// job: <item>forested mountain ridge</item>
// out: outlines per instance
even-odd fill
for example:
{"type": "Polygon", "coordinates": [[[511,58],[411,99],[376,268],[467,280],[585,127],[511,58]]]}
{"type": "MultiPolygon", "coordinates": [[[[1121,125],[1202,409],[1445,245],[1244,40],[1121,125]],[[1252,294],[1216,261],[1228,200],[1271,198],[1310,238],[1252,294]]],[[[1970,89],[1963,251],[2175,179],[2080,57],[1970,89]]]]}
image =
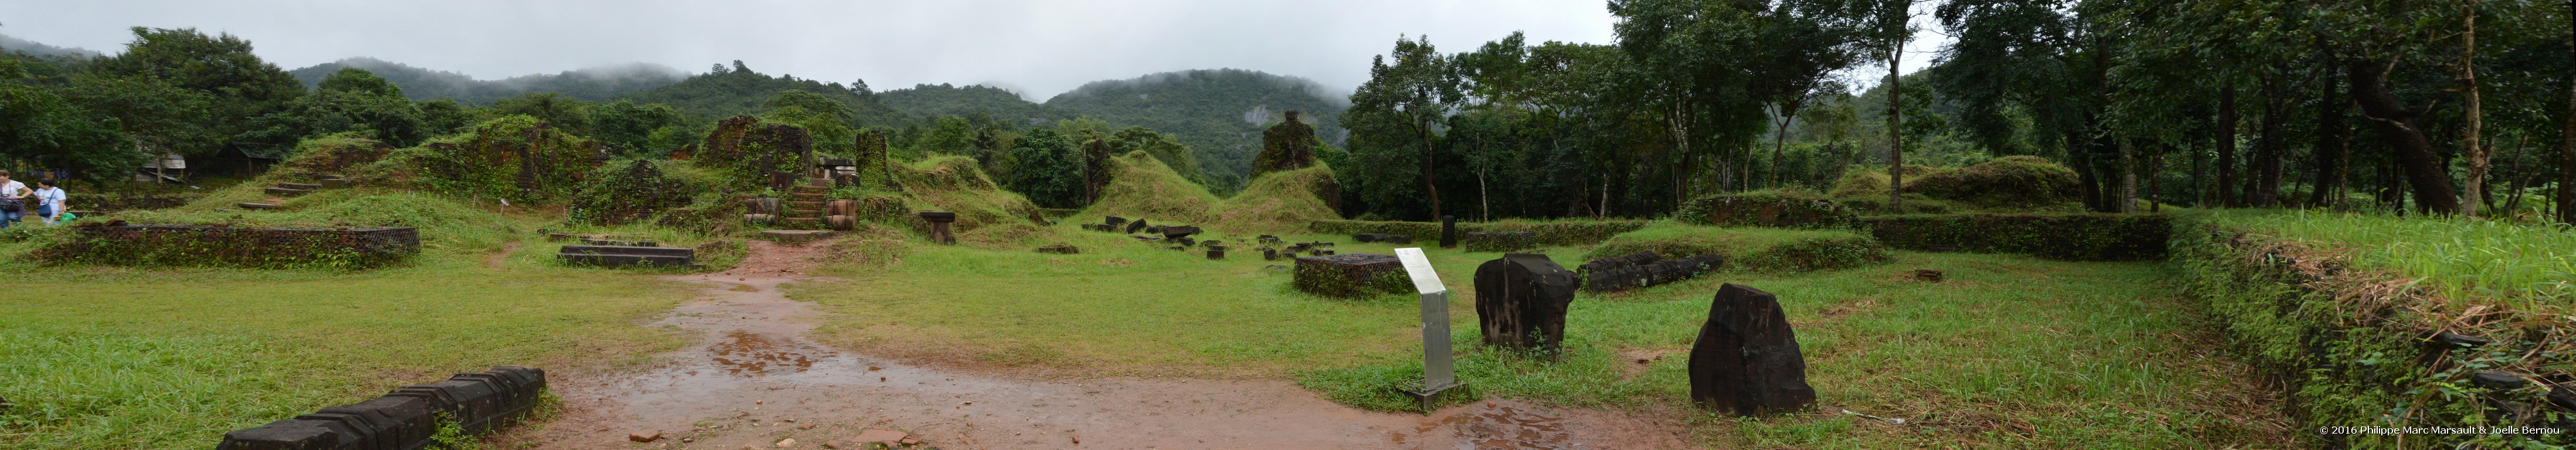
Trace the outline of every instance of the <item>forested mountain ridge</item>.
{"type": "Polygon", "coordinates": [[[415,100],[449,99],[468,104],[486,105],[498,100],[533,92],[554,92],[567,97],[588,101],[601,101],[680,82],[689,75],[677,69],[654,64],[640,63],[589,68],[552,74],[533,74],[498,80],[481,80],[459,73],[428,69],[366,57],[357,57],[288,71],[308,87],[315,86],[340,68],[348,67],[366,70],[403,88],[406,97],[415,100]]]}
{"type": "Polygon", "coordinates": [[[1069,112],[1025,100],[1016,93],[1002,88],[980,85],[953,86],[944,83],[935,85],[923,84],[910,88],[891,90],[876,94],[882,103],[897,110],[919,117],[954,116],[967,116],[982,112],[1000,121],[1021,125],[1041,125],[1075,117],[1069,112]]]}
{"type": "Polygon", "coordinates": [[[863,127],[899,127],[917,123],[922,119],[882,104],[874,94],[837,83],[795,78],[791,75],[771,76],[752,71],[742,61],[735,61],[730,69],[717,65],[707,73],[695,75],[676,83],[630,94],[620,98],[639,104],[666,104],[694,118],[705,120],[764,112],[762,104],[779,91],[796,90],[819,94],[849,106],[857,125],[863,127]]]}
{"type": "Polygon", "coordinates": [[[1045,106],[1123,126],[1141,126],[1176,135],[1199,154],[1201,165],[1211,174],[1249,174],[1251,159],[1261,149],[1261,132],[1289,110],[1301,111],[1302,120],[1315,126],[1320,139],[1337,145],[1346,134],[1337,121],[1348,101],[1307,79],[1239,69],[1215,69],[1157,73],[1131,79],[1092,82],[1047,100],[1045,106]]]}
{"type": "Polygon", "coordinates": [[[97,57],[105,55],[98,52],[83,48],[71,47],[59,47],[0,34],[0,52],[21,52],[41,56],[70,57],[97,57]]]}

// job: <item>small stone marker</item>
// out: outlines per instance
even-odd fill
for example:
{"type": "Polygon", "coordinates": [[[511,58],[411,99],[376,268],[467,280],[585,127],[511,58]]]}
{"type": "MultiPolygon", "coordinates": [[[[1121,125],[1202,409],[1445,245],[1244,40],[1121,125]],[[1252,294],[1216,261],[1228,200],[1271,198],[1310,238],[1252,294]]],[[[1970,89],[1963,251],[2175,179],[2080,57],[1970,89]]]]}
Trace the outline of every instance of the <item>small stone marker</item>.
{"type": "Polygon", "coordinates": [[[956,244],[956,239],[950,232],[950,223],[954,221],[958,215],[954,212],[932,211],[923,211],[918,214],[931,224],[930,240],[935,243],[950,244],[956,244]]]}
{"type": "Polygon", "coordinates": [[[1566,313],[1575,292],[1575,276],[1544,255],[1516,253],[1482,263],[1474,274],[1476,309],[1485,344],[1506,348],[1535,349],[1550,354],[1557,351],[1563,339],[1566,313]]]}
{"type": "Polygon", "coordinates": [[[1279,252],[1277,249],[1264,247],[1262,249],[1265,262],[1266,261],[1277,260],[1279,256],[1279,252]]]}
{"type": "Polygon", "coordinates": [[[1420,297],[1424,359],[1424,377],[1418,389],[1410,389],[1406,391],[1416,397],[1423,412],[1428,413],[1435,409],[1443,393],[1462,385],[1454,378],[1449,323],[1449,315],[1447,311],[1448,291],[1420,248],[1398,248],[1396,252],[1404,270],[1420,297]]]}
{"type": "Polygon", "coordinates": [[[1216,246],[1214,247],[1210,247],[1206,252],[1207,259],[1214,260],[1221,260],[1225,259],[1225,247],[1221,246],[1216,246]]]}
{"type": "Polygon", "coordinates": [[[1456,231],[1456,217],[1452,215],[1443,215],[1442,219],[1440,243],[1441,248],[1455,248],[1458,243],[1458,235],[1456,231]]]}
{"type": "Polygon", "coordinates": [[[1774,295],[1751,287],[1728,283],[1721,286],[1714,297],[1709,315],[1693,345],[1688,365],[1692,397],[1695,403],[1722,412],[1745,416],[1796,411],[1815,403],[1815,392],[1804,380],[1804,362],[1793,331],[1774,295]]]}
{"type": "Polygon", "coordinates": [[[1944,274],[1942,271],[1930,269],[1916,269],[1911,273],[1916,280],[1937,283],[1944,281],[1944,274]]]}
{"type": "Polygon", "coordinates": [[[1140,218],[1127,223],[1124,232],[1130,234],[1136,234],[1141,232],[1149,226],[1145,219],[1140,218]]]}

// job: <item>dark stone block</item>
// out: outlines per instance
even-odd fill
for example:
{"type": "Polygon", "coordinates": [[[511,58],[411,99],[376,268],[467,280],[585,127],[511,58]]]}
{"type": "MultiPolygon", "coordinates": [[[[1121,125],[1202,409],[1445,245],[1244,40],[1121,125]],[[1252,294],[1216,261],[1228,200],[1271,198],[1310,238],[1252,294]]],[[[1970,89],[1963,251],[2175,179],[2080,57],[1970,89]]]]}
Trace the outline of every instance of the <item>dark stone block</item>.
{"type": "Polygon", "coordinates": [[[1126,224],[1130,220],[1125,218],[1114,216],[1106,216],[1103,223],[1101,224],[1109,227],[1117,227],[1126,224]]]}
{"type": "Polygon", "coordinates": [[[1225,250],[1221,247],[1216,248],[1212,248],[1206,251],[1207,259],[1214,260],[1223,260],[1225,257],[1225,250]]]}
{"type": "Polygon", "coordinates": [[[1382,236],[1382,241],[1397,244],[1413,244],[1413,237],[1405,235],[1390,235],[1382,236]]]}
{"type": "Polygon", "coordinates": [[[1580,271],[1593,272],[1622,268],[1659,261],[1662,257],[1654,251],[1643,251],[1629,255],[1598,259],[1586,263],[1580,266],[1580,271]]]}
{"type": "Polygon", "coordinates": [[[1793,412],[1815,403],[1815,392],[1804,380],[1804,361],[1792,329],[1774,294],[1729,282],[1721,286],[1713,299],[1709,315],[1693,345],[1688,366],[1693,401],[1703,406],[1738,416],[1793,412]]]}
{"type": "Polygon", "coordinates": [[[1277,249],[1269,248],[1262,248],[1264,260],[1276,260],[1279,258],[1280,254],[1277,249]]]}
{"type": "Polygon", "coordinates": [[[254,428],[227,432],[216,448],[220,450],[333,450],[343,448],[344,438],[332,429],[329,422],[295,419],[288,419],[273,422],[254,428]]]}
{"type": "Polygon", "coordinates": [[[1463,241],[1466,251],[1485,252],[1505,252],[1525,250],[1537,247],[1537,234],[1533,232],[1472,232],[1465,235],[1463,241]]]}
{"type": "Polygon", "coordinates": [[[1130,234],[1135,234],[1141,232],[1149,226],[1145,219],[1140,218],[1128,223],[1124,229],[1124,232],[1130,234]]]}
{"type": "Polygon", "coordinates": [[[1169,238],[1176,238],[1189,236],[1202,233],[1202,230],[1194,226],[1165,226],[1160,233],[1169,238]]]}
{"type": "Polygon", "coordinates": [[[1053,245],[1041,246],[1036,249],[1037,253],[1054,254],[1080,254],[1078,247],[1067,244],[1051,244],[1053,245]]]}
{"type": "Polygon", "coordinates": [[[1322,296],[1352,298],[1368,297],[1384,293],[1398,293],[1409,292],[1411,288],[1410,280],[1404,276],[1400,260],[1392,255],[1358,253],[1326,256],[1322,255],[1296,258],[1296,268],[1292,286],[1300,291],[1322,296]]]}
{"type": "Polygon", "coordinates": [[[1564,336],[1565,316],[1575,291],[1576,277],[1544,255],[1516,253],[1482,263],[1474,274],[1476,308],[1485,343],[1504,348],[1533,349],[1552,354],[1558,351],[1564,336]]]}
{"type": "Polygon", "coordinates": [[[1360,233],[1352,235],[1354,241],[1362,243],[1366,243],[1377,242],[1379,239],[1379,234],[1375,233],[1360,233]]]}
{"type": "Polygon", "coordinates": [[[1441,219],[1440,232],[1440,246],[1443,248],[1455,248],[1459,242],[1455,216],[1444,215],[1441,219]]]}
{"type": "Polygon", "coordinates": [[[1173,242],[1176,242],[1183,246],[1191,246],[1196,245],[1197,240],[1186,236],[1171,236],[1167,234],[1167,238],[1173,242]]]}
{"type": "Polygon", "coordinates": [[[310,191],[320,189],[324,186],[318,184],[296,183],[279,183],[275,186],[281,188],[310,191]]]}

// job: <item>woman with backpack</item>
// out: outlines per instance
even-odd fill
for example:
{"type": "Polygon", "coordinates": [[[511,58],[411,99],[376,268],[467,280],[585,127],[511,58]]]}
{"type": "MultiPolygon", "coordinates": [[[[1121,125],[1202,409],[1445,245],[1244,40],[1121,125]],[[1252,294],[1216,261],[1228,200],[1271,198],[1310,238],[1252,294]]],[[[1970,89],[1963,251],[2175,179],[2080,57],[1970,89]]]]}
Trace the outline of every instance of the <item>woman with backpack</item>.
{"type": "Polygon", "coordinates": [[[4,229],[19,222],[26,211],[25,199],[33,193],[24,184],[10,179],[12,174],[5,170],[0,170],[0,229],[4,229]]]}
{"type": "Polygon", "coordinates": [[[57,182],[51,179],[42,179],[37,182],[37,186],[32,195],[38,216],[49,226],[54,225],[61,221],[67,212],[67,196],[64,190],[60,188],[57,182]]]}

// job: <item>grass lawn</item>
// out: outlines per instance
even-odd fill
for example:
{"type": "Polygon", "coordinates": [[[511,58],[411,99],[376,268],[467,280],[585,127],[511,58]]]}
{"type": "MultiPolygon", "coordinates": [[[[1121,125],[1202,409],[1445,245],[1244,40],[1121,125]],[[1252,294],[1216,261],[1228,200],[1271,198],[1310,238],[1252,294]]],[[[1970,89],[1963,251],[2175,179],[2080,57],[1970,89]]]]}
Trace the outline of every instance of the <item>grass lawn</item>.
{"type": "MultiPolygon", "coordinates": [[[[1582,294],[1571,307],[1567,352],[1556,362],[1479,347],[1471,297],[1473,267],[1499,255],[1434,249],[1429,254],[1456,295],[1451,306],[1461,377],[1482,395],[1533,399],[1561,404],[1668,411],[1687,410],[1687,350],[1718,282],[1746,284],[1779,294],[1798,332],[1823,409],[1820,413],[1756,419],[1701,417],[1695,435],[1716,446],[1880,448],[1939,446],[2083,448],[2273,447],[2287,445],[2285,424],[2260,396],[2246,368],[2223,357],[2199,310],[2183,300],[2156,263],[2069,263],[2006,255],[1899,253],[1892,264],[1804,274],[1718,272],[1689,282],[1607,295],[1582,294]],[[1904,276],[1913,267],[1945,270],[1951,281],[1925,284],[1904,276]],[[1842,410],[1911,420],[1902,426],[1841,414],[1842,410]]],[[[887,268],[840,267],[842,281],[803,284],[789,295],[823,304],[834,318],[814,335],[834,344],[879,354],[1040,373],[1289,377],[1340,402],[1391,410],[1404,402],[1388,388],[1419,375],[1416,304],[1404,295],[1357,301],[1310,297],[1288,289],[1290,275],[1238,247],[1226,262],[1142,244],[1118,235],[1071,230],[1061,233],[1082,255],[1045,255],[1018,249],[922,246],[887,268]]],[[[1351,243],[1346,237],[1290,236],[1291,240],[1339,240],[1341,252],[1391,253],[1395,245],[1351,243]]],[[[1569,268],[1584,248],[1548,248],[1569,268]]]]}
{"type": "MultiPolygon", "coordinates": [[[[0,273],[9,273],[10,289],[0,293],[0,395],[16,405],[0,412],[0,448],[97,449],[210,448],[222,433],[378,395],[391,388],[500,365],[528,365],[552,370],[599,368],[644,361],[650,354],[677,349],[681,337],[638,325],[690,296],[693,291],[641,274],[555,267],[543,241],[528,241],[498,269],[485,267],[487,254],[430,250],[411,267],[357,273],[196,269],[145,270],[92,267],[38,268],[15,262],[0,263],[0,273]]],[[[14,260],[26,244],[0,244],[0,260],[14,260]]]]}

